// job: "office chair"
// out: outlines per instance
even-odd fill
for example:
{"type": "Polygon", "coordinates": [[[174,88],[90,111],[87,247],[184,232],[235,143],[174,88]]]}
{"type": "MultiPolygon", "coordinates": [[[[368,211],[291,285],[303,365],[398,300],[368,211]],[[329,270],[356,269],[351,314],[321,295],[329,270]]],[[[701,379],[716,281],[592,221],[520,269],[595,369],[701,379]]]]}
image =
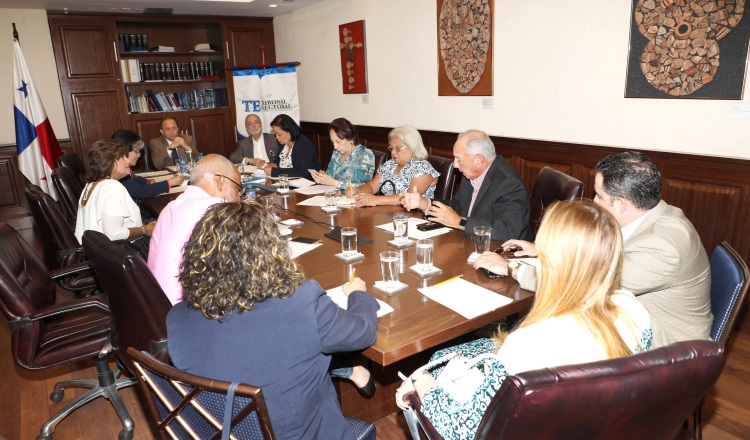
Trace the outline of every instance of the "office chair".
{"type": "Polygon", "coordinates": [[[581,181],[552,168],[544,166],[541,171],[534,184],[530,197],[530,222],[535,234],[537,233],[545,211],[548,206],[555,201],[562,200],[566,200],[570,201],[582,198],[584,193],[584,186],[581,181]]]}
{"type": "Polygon", "coordinates": [[[76,153],[71,152],[65,154],[57,159],[56,163],[58,167],[64,167],[70,169],[76,181],[82,189],[85,185],[83,180],[83,176],[86,172],[85,166],[79,157],[76,153]]]}
{"type": "Polygon", "coordinates": [[[68,223],[71,228],[75,227],[79,202],[81,194],[85,185],[80,185],[71,170],[65,167],[59,167],[52,171],[52,181],[59,196],[62,210],[68,223]]]}
{"type": "Polygon", "coordinates": [[[444,200],[451,199],[458,189],[458,184],[460,180],[460,174],[454,170],[453,163],[453,159],[437,156],[429,155],[427,159],[434,169],[440,173],[434,195],[434,199],[439,200],[444,200]]]}

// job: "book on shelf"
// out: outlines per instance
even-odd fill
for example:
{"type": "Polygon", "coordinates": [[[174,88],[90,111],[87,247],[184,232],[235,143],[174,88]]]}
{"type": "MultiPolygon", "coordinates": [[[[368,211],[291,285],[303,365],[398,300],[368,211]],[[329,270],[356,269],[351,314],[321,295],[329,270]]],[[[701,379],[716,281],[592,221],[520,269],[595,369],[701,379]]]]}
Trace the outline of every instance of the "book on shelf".
{"type": "Polygon", "coordinates": [[[126,92],[128,96],[128,111],[131,113],[137,113],[160,112],[178,110],[188,110],[210,108],[218,108],[227,107],[227,88],[205,89],[199,89],[183,92],[160,92],[156,93],[151,89],[146,89],[142,95],[132,96],[127,87],[126,92]]]}
{"type": "Polygon", "coordinates": [[[174,47],[170,46],[166,46],[158,45],[159,46],[151,47],[148,51],[155,52],[175,52],[174,47]]]}

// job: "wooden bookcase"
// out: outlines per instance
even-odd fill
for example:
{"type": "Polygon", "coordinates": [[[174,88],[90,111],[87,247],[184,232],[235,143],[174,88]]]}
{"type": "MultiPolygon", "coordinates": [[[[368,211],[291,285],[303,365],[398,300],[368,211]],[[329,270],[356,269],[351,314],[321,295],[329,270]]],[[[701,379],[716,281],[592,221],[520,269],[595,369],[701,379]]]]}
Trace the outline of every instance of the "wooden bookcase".
{"type": "Polygon", "coordinates": [[[72,150],[86,160],[88,148],[97,140],[110,137],[115,130],[123,128],[135,131],[146,141],[159,136],[159,125],[162,118],[169,116],[176,119],[180,128],[193,136],[200,152],[229,155],[236,147],[234,95],[229,67],[261,63],[261,45],[265,47],[266,63],[275,62],[272,18],[259,18],[86,14],[61,14],[49,13],[48,18],[71,141],[72,150]],[[226,90],[226,105],[200,109],[135,112],[128,97],[143,95],[149,90],[167,95],[204,89],[226,90]],[[141,64],[213,63],[215,76],[190,79],[156,80],[135,82],[123,75],[121,60],[136,60],[141,64]],[[117,42],[119,35],[148,35],[148,47],[163,46],[173,47],[175,52],[153,52],[135,51],[117,42]],[[208,44],[214,52],[197,52],[193,49],[199,44],[208,44]]]}

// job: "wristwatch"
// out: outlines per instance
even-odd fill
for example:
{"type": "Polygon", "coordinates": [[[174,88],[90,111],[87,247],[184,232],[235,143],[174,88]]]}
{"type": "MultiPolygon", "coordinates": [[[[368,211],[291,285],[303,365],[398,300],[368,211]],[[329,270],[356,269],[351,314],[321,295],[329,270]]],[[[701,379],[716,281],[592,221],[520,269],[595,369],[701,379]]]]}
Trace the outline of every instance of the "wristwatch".
{"type": "Polygon", "coordinates": [[[461,228],[465,228],[465,227],[467,220],[466,218],[461,218],[460,222],[459,220],[459,225],[461,228]]]}
{"type": "Polygon", "coordinates": [[[507,265],[507,276],[512,279],[512,274],[514,270],[520,266],[520,262],[516,260],[510,260],[507,265]]]}

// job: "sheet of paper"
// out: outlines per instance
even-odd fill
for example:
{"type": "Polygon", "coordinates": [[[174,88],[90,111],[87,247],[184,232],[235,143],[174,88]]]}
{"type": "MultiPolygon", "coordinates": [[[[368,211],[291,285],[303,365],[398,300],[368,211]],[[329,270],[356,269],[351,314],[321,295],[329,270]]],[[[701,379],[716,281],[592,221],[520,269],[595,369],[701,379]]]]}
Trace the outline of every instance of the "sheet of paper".
{"type": "Polygon", "coordinates": [[[181,193],[185,191],[188,186],[189,180],[185,180],[181,185],[174,187],[171,188],[169,192],[170,194],[181,193]]]}
{"type": "Polygon", "coordinates": [[[286,225],[277,222],[277,226],[281,235],[282,236],[292,235],[292,231],[290,227],[286,225]]]}
{"type": "Polygon", "coordinates": [[[315,182],[309,180],[304,178],[295,178],[297,179],[293,179],[289,180],[289,186],[295,188],[306,188],[315,185],[315,182]]]}
{"type": "MultiPolygon", "coordinates": [[[[417,225],[428,222],[426,220],[418,218],[410,217],[408,221],[409,225],[408,232],[408,237],[415,239],[414,240],[431,238],[437,236],[448,233],[452,230],[446,227],[428,231],[421,231],[416,228],[417,225]]],[[[376,227],[391,233],[394,233],[393,223],[391,222],[376,227]]]]}
{"type": "MultiPolygon", "coordinates": [[[[344,286],[340,286],[327,290],[327,294],[332,300],[336,304],[343,309],[346,310],[348,306],[348,299],[341,288],[344,286]]],[[[394,311],[392,307],[386,303],[376,298],[377,301],[380,306],[380,308],[377,313],[377,317],[383,316],[394,311]]]]}
{"type": "Polygon", "coordinates": [[[311,244],[295,242],[290,240],[288,244],[289,245],[290,255],[293,259],[318,247],[322,246],[322,242],[311,244]]]}
{"type": "Polygon", "coordinates": [[[510,298],[498,294],[461,278],[458,278],[443,284],[417,289],[423,294],[432,300],[437,302],[463,316],[468,319],[482,315],[512,302],[510,298]]]}
{"type": "MultiPolygon", "coordinates": [[[[317,195],[309,198],[303,201],[297,203],[297,205],[302,206],[316,206],[320,207],[325,205],[325,196],[321,196],[317,195]]],[[[344,197],[338,197],[337,200],[337,206],[353,206],[355,202],[354,198],[344,197]]]]}
{"type": "Polygon", "coordinates": [[[135,173],[135,175],[148,179],[152,179],[157,177],[166,176],[170,177],[175,174],[172,173],[172,172],[164,170],[160,170],[162,171],[141,172],[135,173]]]}
{"type": "Polygon", "coordinates": [[[302,187],[294,189],[294,191],[300,194],[307,195],[311,195],[324,194],[328,190],[336,190],[337,188],[327,185],[313,185],[315,186],[302,187]]]}
{"type": "Polygon", "coordinates": [[[155,176],[148,179],[151,180],[155,182],[156,183],[164,181],[169,179],[175,176],[175,174],[170,173],[168,174],[164,174],[157,176],[155,176]]]}

